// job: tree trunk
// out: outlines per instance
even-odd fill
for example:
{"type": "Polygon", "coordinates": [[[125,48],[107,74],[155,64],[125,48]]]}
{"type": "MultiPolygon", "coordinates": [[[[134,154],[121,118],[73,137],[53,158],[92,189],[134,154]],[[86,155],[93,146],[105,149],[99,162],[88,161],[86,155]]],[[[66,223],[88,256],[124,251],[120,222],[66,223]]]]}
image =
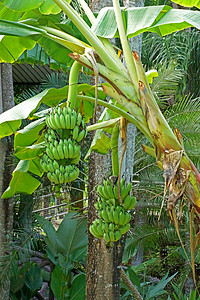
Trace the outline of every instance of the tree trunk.
{"type": "MultiPolygon", "coordinates": [[[[88,232],[88,239],[87,265],[86,272],[86,299],[89,300],[118,300],[120,296],[120,269],[117,267],[121,264],[124,245],[123,243],[117,243],[112,247],[108,247],[105,243],[104,239],[100,240],[96,238],[88,232]]],[[[96,211],[94,204],[97,200],[97,194],[95,190],[96,186],[100,183],[103,178],[107,178],[111,173],[111,156],[109,152],[107,155],[102,155],[92,152],[90,156],[89,163],[88,197],[88,227],[96,217],[96,211]]],[[[90,0],[90,7],[95,12],[106,6],[112,6],[112,1],[102,1],[90,0]]],[[[100,117],[101,111],[97,111],[97,115],[100,117]]],[[[91,133],[91,141],[93,137],[91,133]]]]}
{"type": "MultiPolygon", "coordinates": [[[[0,263],[0,270],[4,267],[4,263],[8,262],[10,252],[9,247],[9,243],[12,239],[13,217],[13,199],[5,199],[0,198],[0,257],[2,257],[0,263]]],[[[1,113],[13,107],[14,105],[13,80],[12,79],[12,66],[4,63],[0,65],[0,113],[1,113]]],[[[12,177],[12,146],[11,137],[0,140],[0,197],[4,191],[7,187],[12,177]]],[[[10,284],[9,275],[4,274],[3,278],[1,278],[0,295],[0,300],[9,300],[9,294],[10,284]]]]}

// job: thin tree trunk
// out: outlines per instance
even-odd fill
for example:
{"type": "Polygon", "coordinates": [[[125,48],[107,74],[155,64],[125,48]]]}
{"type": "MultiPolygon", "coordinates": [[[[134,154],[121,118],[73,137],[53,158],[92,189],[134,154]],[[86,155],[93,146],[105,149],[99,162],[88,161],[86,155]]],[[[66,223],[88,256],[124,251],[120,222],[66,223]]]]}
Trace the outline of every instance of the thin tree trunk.
{"type": "MultiPolygon", "coordinates": [[[[6,263],[10,255],[9,244],[12,238],[13,218],[13,199],[5,199],[0,198],[0,258],[1,256],[0,265],[0,271],[4,266],[4,262],[6,263]]],[[[0,111],[1,113],[13,107],[14,105],[13,83],[12,76],[12,66],[4,63],[0,65],[0,111]]],[[[7,187],[12,177],[12,155],[12,146],[11,137],[0,140],[0,197],[4,191],[7,187]]],[[[0,300],[8,300],[9,298],[10,282],[9,275],[4,274],[4,278],[1,278],[0,295],[0,300]]]]}

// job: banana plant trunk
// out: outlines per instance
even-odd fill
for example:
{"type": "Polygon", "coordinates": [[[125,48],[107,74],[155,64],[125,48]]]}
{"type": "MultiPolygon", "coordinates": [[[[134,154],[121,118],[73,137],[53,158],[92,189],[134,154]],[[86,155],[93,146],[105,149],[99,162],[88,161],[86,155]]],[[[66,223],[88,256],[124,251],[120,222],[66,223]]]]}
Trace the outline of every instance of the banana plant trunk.
{"type": "MultiPolygon", "coordinates": [[[[110,247],[106,246],[104,239],[100,240],[96,238],[89,232],[88,241],[87,266],[86,271],[86,299],[90,300],[94,299],[99,300],[103,299],[108,300],[118,300],[120,296],[120,270],[118,267],[121,263],[122,249],[121,245],[110,247]]],[[[88,227],[97,216],[94,205],[97,200],[97,193],[95,192],[95,188],[101,181],[103,179],[111,174],[111,155],[110,151],[107,155],[101,155],[92,151],[89,160],[89,169],[88,192],[88,227]]],[[[90,3],[90,7],[93,12],[97,12],[102,8],[106,6],[112,6],[112,1],[104,0],[99,1],[91,0],[90,3]]],[[[101,115],[101,110],[97,112],[97,117],[101,115]]],[[[91,141],[93,138],[93,134],[91,134],[91,141]]]]}
{"type": "MultiPolygon", "coordinates": [[[[0,198],[0,274],[2,274],[2,269],[4,268],[4,264],[7,264],[9,261],[9,257],[10,253],[9,244],[12,238],[13,220],[13,199],[4,199],[0,198]]],[[[14,107],[13,79],[12,78],[12,66],[4,63],[0,65],[0,113],[14,107]]],[[[7,187],[12,177],[12,147],[12,143],[9,137],[0,141],[0,197],[7,187]]],[[[5,300],[9,299],[10,285],[10,279],[8,274],[5,274],[1,280],[0,287],[0,299],[5,300]]]]}

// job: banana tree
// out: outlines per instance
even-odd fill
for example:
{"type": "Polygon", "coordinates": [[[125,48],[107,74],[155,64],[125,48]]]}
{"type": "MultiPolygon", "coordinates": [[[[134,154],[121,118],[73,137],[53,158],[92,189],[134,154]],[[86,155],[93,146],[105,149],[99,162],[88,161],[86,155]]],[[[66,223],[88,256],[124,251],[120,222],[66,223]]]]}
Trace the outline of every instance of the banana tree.
{"type": "MultiPolygon", "coordinates": [[[[4,0],[1,5],[5,17],[0,22],[0,32],[3,36],[0,45],[2,50],[0,56],[1,61],[14,62],[27,49],[32,49],[37,43],[43,47],[48,54],[60,63],[70,64],[72,60],[77,61],[73,64],[69,88],[55,89],[46,90],[37,96],[20,104],[11,110],[1,115],[0,120],[1,137],[11,134],[17,130],[21,124],[21,119],[35,117],[39,118],[25,129],[18,131],[15,136],[16,155],[22,159],[15,170],[10,186],[3,196],[8,198],[16,192],[25,192],[31,193],[39,186],[39,181],[31,176],[28,172],[42,176],[43,172],[40,167],[38,155],[42,153],[42,144],[38,146],[41,136],[40,132],[45,124],[45,113],[33,114],[42,102],[50,106],[55,106],[67,97],[69,106],[73,108],[84,103],[86,112],[87,103],[95,103],[103,106],[123,117],[129,122],[133,123],[147,138],[153,147],[143,146],[144,151],[155,158],[159,168],[163,169],[163,175],[165,179],[165,188],[164,195],[169,189],[168,204],[168,210],[179,234],[175,208],[179,199],[182,198],[189,202],[189,208],[192,220],[194,214],[200,214],[200,175],[194,165],[185,152],[181,135],[178,129],[173,132],[163,116],[152,93],[139,56],[136,52],[131,53],[128,38],[146,31],[155,32],[162,36],[178,30],[194,26],[200,29],[200,11],[180,10],[172,9],[168,6],[159,6],[139,8],[130,8],[124,9],[120,8],[118,0],[113,0],[113,8],[103,8],[96,19],[84,1],[79,0],[89,20],[87,23],[70,5],[68,0],[24,1],[19,5],[9,0],[4,0]],[[90,87],[77,87],[77,75],[81,65],[86,67],[94,72],[96,79],[100,76],[107,82],[92,91],[90,87]],[[61,9],[79,31],[79,39],[75,32],[71,32],[66,24],[58,23],[54,14],[59,13],[61,9]],[[125,68],[108,39],[112,37],[119,37],[126,63],[125,68]],[[31,183],[28,192],[23,185],[24,179],[31,183]],[[104,102],[105,94],[114,99],[112,103],[104,102]],[[15,10],[18,12],[10,17],[9,10],[15,10]],[[24,136],[28,137],[25,143],[24,136]],[[22,185],[19,186],[19,177],[22,185]]],[[[93,130],[116,124],[116,119],[109,123],[102,123],[88,129],[93,130]]],[[[191,229],[191,256],[193,261],[193,252],[199,236],[194,241],[191,229]]],[[[86,113],[86,119],[92,116],[86,113]]]]}

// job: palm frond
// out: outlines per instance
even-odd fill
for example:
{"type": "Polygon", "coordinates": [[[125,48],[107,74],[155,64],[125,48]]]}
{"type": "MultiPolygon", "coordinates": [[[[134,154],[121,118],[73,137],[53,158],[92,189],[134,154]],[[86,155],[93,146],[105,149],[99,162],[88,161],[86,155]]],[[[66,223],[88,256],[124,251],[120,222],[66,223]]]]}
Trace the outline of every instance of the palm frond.
{"type": "Polygon", "coordinates": [[[68,73],[56,72],[58,73],[47,74],[46,76],[46,80],[43,80],[41,84],[43,88],[60,88],[66,86],[68,83],[69,75],[68,73]]]}
{"type": "Polygon", "coordinates": [[[151,86],[152,90],[157,97],[157,101],[161,109],[165,109],[167,105],[173,105],[176,93],[179,85],[183,77],[183,72],[179,69],[177,67],[177,63],[173,62],[167,63],[167,61],[164,62],[159,64],[158,63],[157,69],[158,73],[158,77],[154,78],[153,82],[151,86]]]}
{"type": "Polygon", "coordinates": [[[169,63],[176,60],[178,68],[184,72],[184,78],[181,84],[181,92],[186,94],[191,93],[196,97],[199,95],[200,87],[199,67],[200,63],[200,46],[199,31],[195,29],[191,29],[189,32],[186,30],[168,35],[162,38],[155,34],[151,33],[146,34],[143,40],[143,45],[142,62],[146,65],[148,69],[157,68],[158,64],[163,64],[166,60],[168,64],[169,63]]]}

